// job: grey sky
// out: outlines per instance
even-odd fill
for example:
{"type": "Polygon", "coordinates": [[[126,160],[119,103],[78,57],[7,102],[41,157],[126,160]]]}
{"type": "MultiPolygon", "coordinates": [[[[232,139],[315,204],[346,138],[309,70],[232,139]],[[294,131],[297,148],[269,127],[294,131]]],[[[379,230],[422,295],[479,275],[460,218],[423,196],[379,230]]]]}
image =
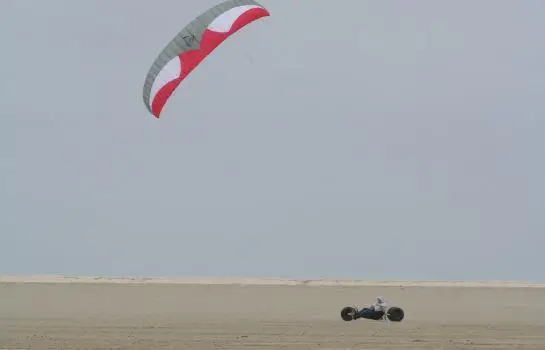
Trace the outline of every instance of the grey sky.
{"type": "Polygon", "coordinates": [[[545,282],[545,136],[545,2],[538,0],[512,1],[382,1],[262,0],[272,16],[254,23],[223,44],[188,77],[157,120],[147,112],[141,97],[145,75],[159,51],[189,21],[219,0],[158,0],[151,2],[128,0],[44,1],[3,0],[0,7],[1,74],[0,183],[0,274],[56,273],[118,275],[265,275],[299,277],[337,276],[370,279],[525,279],[545,282]]]}

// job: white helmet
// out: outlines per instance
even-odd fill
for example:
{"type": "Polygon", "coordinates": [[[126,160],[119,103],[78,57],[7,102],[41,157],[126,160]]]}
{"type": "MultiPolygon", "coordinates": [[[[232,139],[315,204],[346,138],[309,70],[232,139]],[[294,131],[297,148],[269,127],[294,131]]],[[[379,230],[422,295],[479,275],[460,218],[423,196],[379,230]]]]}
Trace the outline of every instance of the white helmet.
{"type": "Polygon", "coordinates": [[[380,304],[384,303],[384,298],[381,296],[377,296],[376,300],[378,304],[379,303],[380,304]]]}

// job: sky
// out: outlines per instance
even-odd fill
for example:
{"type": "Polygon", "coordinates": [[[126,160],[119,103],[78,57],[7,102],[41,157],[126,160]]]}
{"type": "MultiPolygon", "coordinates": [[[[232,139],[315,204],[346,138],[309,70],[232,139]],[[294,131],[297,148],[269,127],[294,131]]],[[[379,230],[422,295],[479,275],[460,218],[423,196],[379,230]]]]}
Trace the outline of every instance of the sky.
{"type": "Polygon", "coordinates": [[[3,0],[0,7],[0,40],[2,44],[0,99],[0,274],[54,274],[180,276],[272,276],[300,278],[527,280],[545,283],[545,67],[545,2],[539,0],[513,1],[503,0],[463,1],[261,0],[272,15],[249,25],[216,49],[180,86],[157,120],[147,111],[141,98],[145,76],[159,52],[187,23],[219,0],[113,0],[3,0]]]}

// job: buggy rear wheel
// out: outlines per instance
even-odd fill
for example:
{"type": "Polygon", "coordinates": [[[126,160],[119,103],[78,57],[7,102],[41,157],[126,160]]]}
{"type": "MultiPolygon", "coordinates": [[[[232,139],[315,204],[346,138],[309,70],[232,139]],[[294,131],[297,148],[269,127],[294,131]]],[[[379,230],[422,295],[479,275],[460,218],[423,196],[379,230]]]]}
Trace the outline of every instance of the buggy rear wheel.
{"type": "Polygon", "coordinates": [[[404,310],[398,307],[391,307],[387,312],[387,317],[390,321],[395,322],[401,322],[404,318],[404,310]]]}

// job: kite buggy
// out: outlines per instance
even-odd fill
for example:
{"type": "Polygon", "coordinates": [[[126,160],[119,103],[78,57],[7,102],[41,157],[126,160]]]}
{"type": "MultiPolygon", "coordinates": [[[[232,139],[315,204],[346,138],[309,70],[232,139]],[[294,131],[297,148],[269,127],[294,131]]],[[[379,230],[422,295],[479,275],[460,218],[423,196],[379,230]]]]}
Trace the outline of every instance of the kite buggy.
{"type": "Polygon", "coordinates": [[[389,307],[382,297],[377,297],[375,303],[368,307],[360,309],[356,307],[349,306],[345,307],[341,310],[341,318],[345,321],[350,321],[360,319],[360,318],[372,320],[384,320],[394,322],[401,322],[404,318],[404,309],[395,306],[389,307]]]}

